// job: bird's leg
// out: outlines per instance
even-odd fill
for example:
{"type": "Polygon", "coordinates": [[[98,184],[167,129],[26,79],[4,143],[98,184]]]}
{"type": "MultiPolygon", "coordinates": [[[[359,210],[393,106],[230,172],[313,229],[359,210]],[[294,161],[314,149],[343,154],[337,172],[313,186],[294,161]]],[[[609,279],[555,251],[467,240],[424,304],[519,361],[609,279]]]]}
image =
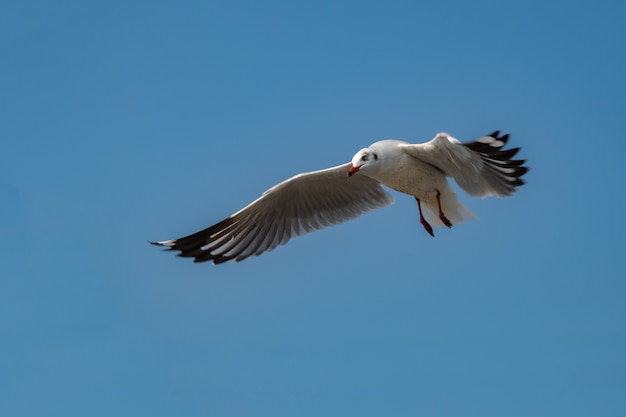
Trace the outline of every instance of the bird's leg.
{"type": "Polygon", "coordinates": [[[418,207],[420,218],[420,222],[428,233],[432,236],[434,237],[434,235],[432,227],[425,219],[422,212],[421,206],[421,202],[419,198],[415,197],[418,207]]]}
{"type": "Polygon", "coordinates": [[[441,194],[439,190],[436,190],[437,194],[436,197],[438,205],[439,213],[439,217],[442,222],[448,227],[451,228],[452,224],[449,220],[444,214],[442,210],[440,198],[440,194],[441,194]]]}

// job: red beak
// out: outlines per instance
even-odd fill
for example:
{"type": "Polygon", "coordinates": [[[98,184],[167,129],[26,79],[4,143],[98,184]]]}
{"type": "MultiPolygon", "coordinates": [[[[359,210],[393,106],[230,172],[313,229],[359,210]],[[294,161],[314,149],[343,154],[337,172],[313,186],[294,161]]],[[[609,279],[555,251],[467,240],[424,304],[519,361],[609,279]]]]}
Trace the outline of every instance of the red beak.
{"type": "Polygon", "coordinates": [[[348,177],[350,177],[356,173],[360,170],[360,166],[351,166],[348,172],[348,177]]]}

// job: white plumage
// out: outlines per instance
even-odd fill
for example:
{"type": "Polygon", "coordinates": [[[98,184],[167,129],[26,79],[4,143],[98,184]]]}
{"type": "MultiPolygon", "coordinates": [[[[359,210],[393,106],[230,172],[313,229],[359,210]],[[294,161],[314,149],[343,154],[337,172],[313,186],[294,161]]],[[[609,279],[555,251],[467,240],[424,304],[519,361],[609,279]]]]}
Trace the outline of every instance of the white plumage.
{"type": "Polygon", "coordinates": [[[382,140],[357,152],[350,163],[327,169],[297,175],[271,188],[255,201],[224,220],[204,230],[182,238],[152,243],[181,251],[179,256],[195,258],[195,262],[212,261],[217,264],[230,260],[238,261],[273,249],[286,243],[293,237],[352,219],[366,212],[389,205],[394,199],[381,187],[383,185],[414,197],[417,201],[421,223],[429,234],[434,235],[432,227],[450,226],[475,217],[458,199],[445,177],[453,177],[460,187],[471,196],[509,196],[525,182],[520,178],[528,171],[523,160],[512,160],[519,149],[502,150],[509,137],[495,132],[465,145],[446,133],[437,134],[431,141],[421,144],[413,144],[396,140],[382,140]]]}

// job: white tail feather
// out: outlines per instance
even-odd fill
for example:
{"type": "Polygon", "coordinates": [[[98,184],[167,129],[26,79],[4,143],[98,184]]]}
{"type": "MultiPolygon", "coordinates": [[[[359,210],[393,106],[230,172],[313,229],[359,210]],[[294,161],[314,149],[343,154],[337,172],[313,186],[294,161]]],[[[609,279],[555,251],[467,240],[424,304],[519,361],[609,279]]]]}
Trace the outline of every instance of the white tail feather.
{"type": "MultiPolygon", "coordinates": [[[[440,199],[442,210],[447,219],[454,225],[461,223],[466,220],[471,220],[476,219],[474,213],[461,203],[458,199],[456,193],[451,189],[441,191],[440,199]]],[[[436,199],[430,200],[432,201],[422,203],[424,215],[429,223],[434,227],[442,227],[444,226],[443,222],[439,219],[439,209],[436,199]]]]}

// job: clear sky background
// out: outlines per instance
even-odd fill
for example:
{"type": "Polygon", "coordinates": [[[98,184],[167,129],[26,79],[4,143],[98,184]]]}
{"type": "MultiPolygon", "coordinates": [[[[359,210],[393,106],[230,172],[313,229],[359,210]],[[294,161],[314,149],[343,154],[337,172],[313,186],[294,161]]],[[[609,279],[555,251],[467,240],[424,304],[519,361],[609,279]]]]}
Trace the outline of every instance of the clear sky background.
{"type": "Polygon", "coordinates": [[[521,416],[617,416],[626,414],[626,311],[624,189],[626,90],[626,5],[617,1],[473,1],[160,2],[10,1],[0,2],[0,276],[0,415],[7,416],[521,416]],[[396,204],[345,224],[302,237],[261,257],[224,265],[196,264],[147,244],[147,240],[173,239],[200,230],[240,209],[274,184],[295,174],[345,163],[361,148],[386,137],[422,143],[443,130],[466,142],[497,129],[507,132],[531,167],[526,184],[512,199],[462,199],[479,219],[428,236],[419,223],[414,199],[394,192],[396,204]]]}

